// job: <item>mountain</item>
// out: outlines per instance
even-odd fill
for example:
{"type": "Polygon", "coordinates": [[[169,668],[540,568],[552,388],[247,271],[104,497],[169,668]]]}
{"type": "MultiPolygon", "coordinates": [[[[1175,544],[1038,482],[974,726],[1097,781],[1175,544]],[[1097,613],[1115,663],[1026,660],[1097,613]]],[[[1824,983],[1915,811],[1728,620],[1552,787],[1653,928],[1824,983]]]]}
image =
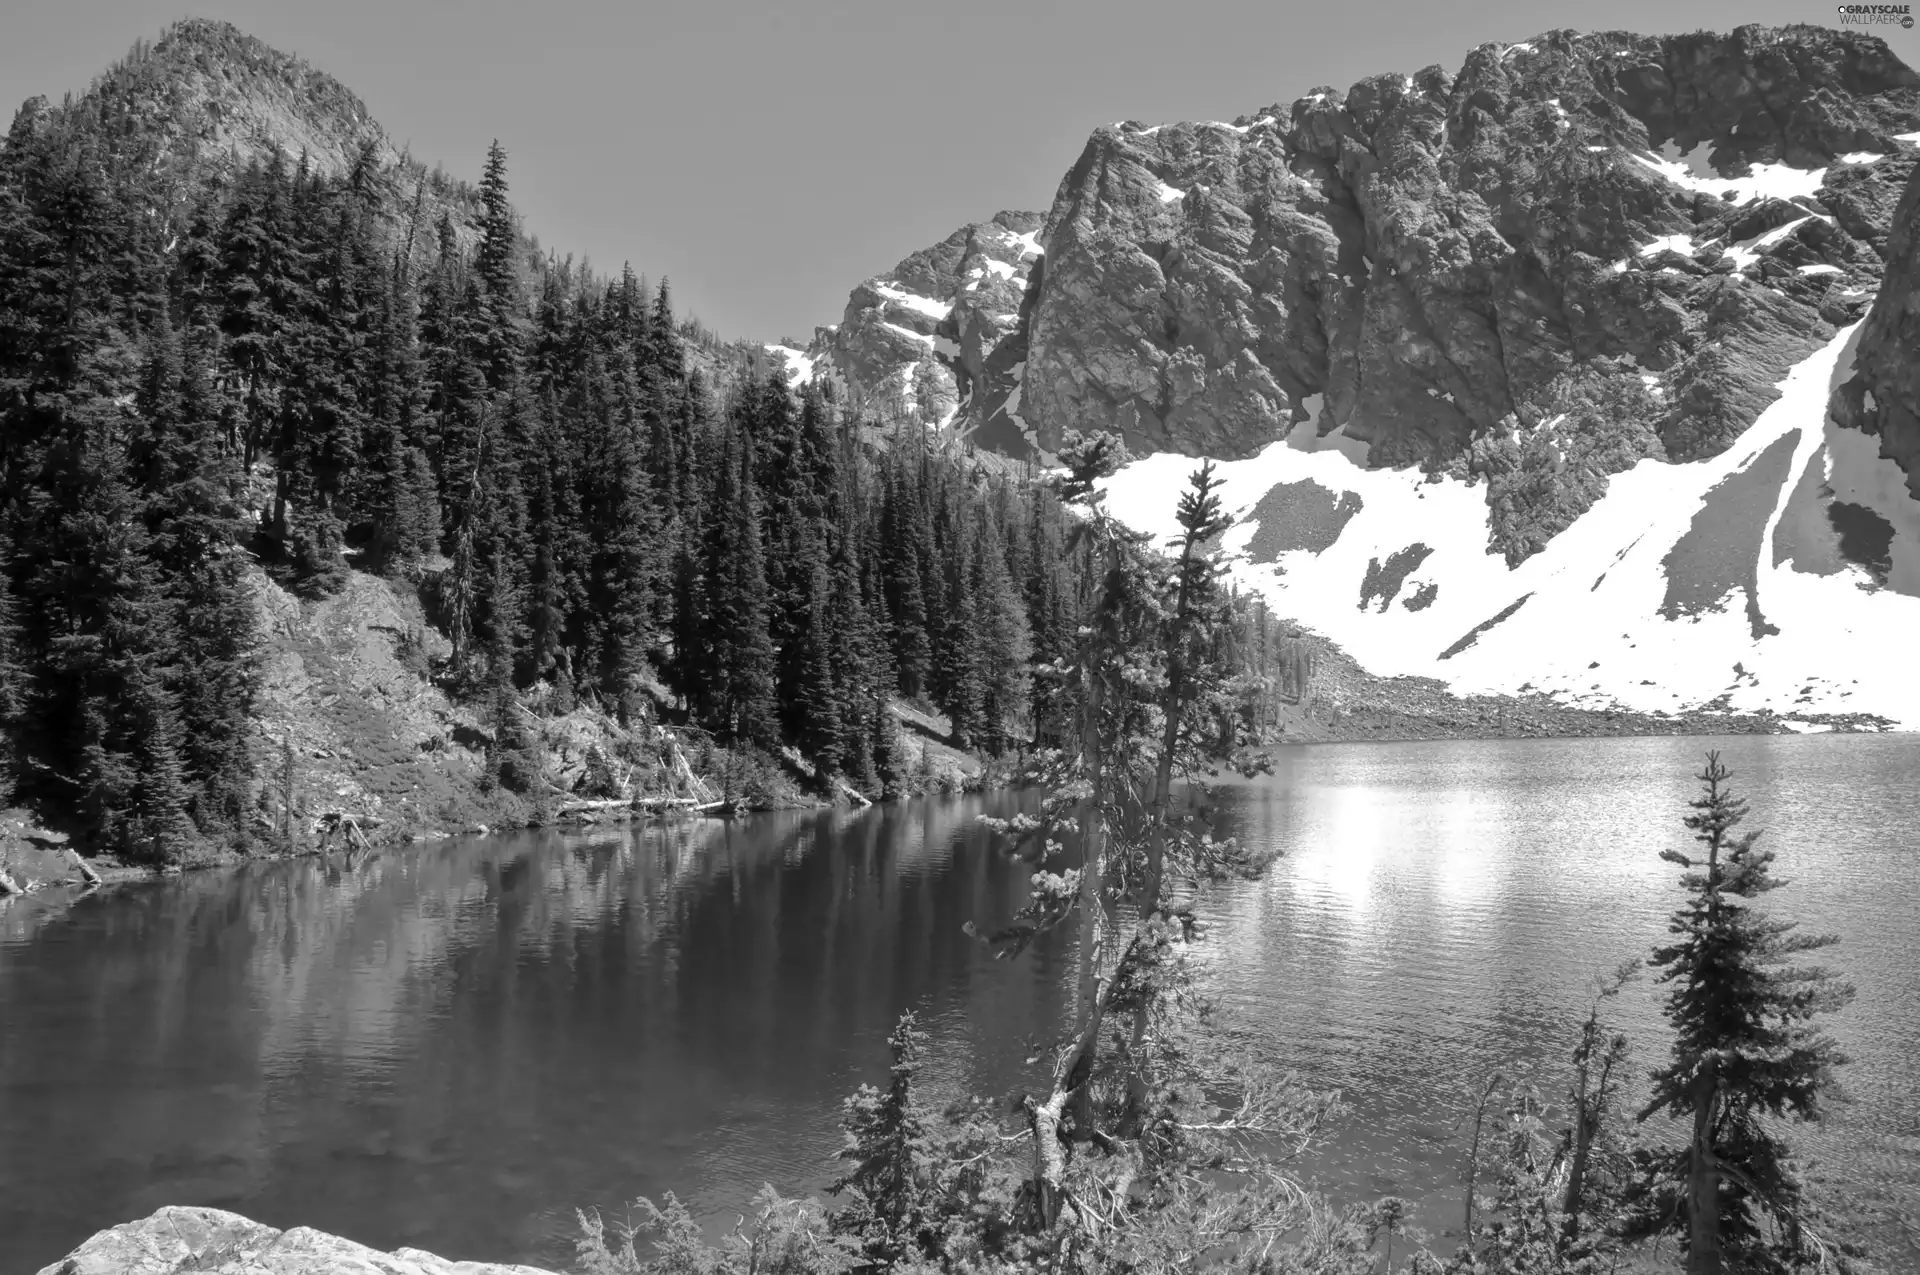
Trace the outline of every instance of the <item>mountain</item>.
{"type": "MultiPolygon", "coordinates": [[[[507,153],[494,143],[473,187],[398,152],[356,97],[334,80],[222,23],[186,21],[138,48],[77,97],[23,103],[0,145],[0,812],[14,802],[71,846],[153,866],[347,836],[518,824],[645,803],[778,803],[797,793],[858,802],[957,782],[1050,720],[1029,666],[1060,657],[1079,588],[1063,505],[1019,466],[875,429],[859,404],[787,382],[759,349],[721,341],[674,311],[665,279],[649,286],[630,268],[606,277],[539,247],[512,207],[507,153]]],[[[0,832],[0,896],[23,853],[35,882],[71,870],[66,855],[0,832]]]]}
{"type": "Polygon", "coordinates": [[[946,348],[970,317],[952,272],[929,279],[915,303],[929,341],[912,347],[867,338],[873,298],[904,290],[916,256],[856,291],[846,319],[811,348],[859,392],[911,364],[913,378],[954,381],[950,427],[1000,451],[1044,455],[1068,429],[1109,428],[1146,457],[1113,481],[1114,505],[1144,529],[1170,526],[1164,496],[1199,456],[1226,461],[1241,581],[1381,674],[1434,676],[1462,693],[1545,691],[1593,708],[1772,710],[1814,727],[1868,715],[1920,724],[1920,699],[1891,635],[1920,617],[1920,530],[1908,475],[1920,458],[1914,174],[1920,151],[1920,78],[1875,38],[1830,28],[1749,28],[1672,37],[1562,31],[1472,50],[1459,70],[1381,75],[1220,122],[1100,127],[1058,187],[1021,295],[994,298],[1000,338],[982,360],[946,348]]]}

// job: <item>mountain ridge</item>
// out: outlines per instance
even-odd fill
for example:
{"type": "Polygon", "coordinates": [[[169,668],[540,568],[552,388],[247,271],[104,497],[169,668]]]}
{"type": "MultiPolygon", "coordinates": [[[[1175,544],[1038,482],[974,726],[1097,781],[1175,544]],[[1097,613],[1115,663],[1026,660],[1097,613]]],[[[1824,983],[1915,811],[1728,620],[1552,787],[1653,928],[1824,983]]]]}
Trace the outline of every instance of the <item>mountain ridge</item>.
{"type": "MultiPolygon", "coordinates": [[[[1465,695],[1539,687],[1551,660],[1502,640],[1503,628],[1538,626],[1546,600],[1507,580],[1572,537],[1615,487],[1687,493],[1713,528],[1676,525],[1634,603],[1662,634],[1721,613],[1747,614],[1746,632],[1689,651],[1690,666],[1723,652],[1732,681],[1650,671],[1661,701],[1825,716],[1860,711],[1858,691],[1805,694],[1842,643],[1879,646],[1920,579],[1920,553],[1888,474],[1920,494],[1920,399],[1911,298],[1920,294],[1920,78],[1876,38],[1845,29],[1749,27],[1679,36],[1561,31],[1470,50],[1456,74],[1437,66],[1317,90],[1225,122],[1102,125],[1060,181],[1020,298],[1001,298],[993,367],[933,347],[909,351],[924,381],[952,363],[953,402],[905,415],[1012,454],[1044,457],[1068,428],[1116,431],[1155,476],[1138,498],[1178,478],[1157,452],[1245,463],[1274,480],[1239,504],[1244,542],[1267,550],[1236,573],[1283,615],[1328,635],[1377,673],[1436,678],[1465,695]],[[1787,627],[1821,627],[1786,600],[1801,577],[1844,580],[1878,599],[1866,633],[1828,632],[1762,692],[1750,673],[1787,627]],[[1686,475],[1729,465],[1790,384],[1798,387],[1792,431],[1769,426],[1764,473],[1736,464],[1712,493],[1686,475]],[[1363,510],[1373,474],[1406,473],[1433,498],[1396,527],[1363,510]],[[1828,421],[1807,386],[1816,364],[1836,369],[1828,421]],[[1474,677],[1478,649],[1502,649],[1513,677],[1474,677]],[[1417,630],[1417,659],[1368,629],[1417,630]],[[1391,576],[1409,589],[1368,609],[1374,582],[1391,576]],[[1372,538],[1376,550],[1347,561],[1342,538],[1372,538]],[[1339,584],[1301,582],[1340,559],[1339,584]],[[1485,597],[1480,615],[1454,611],[1461,596],[1485,597]]],[[[855,384],[899,365],[846,321],[813,357],[855,384]]],[[[1589,659],[1550,678],[1578,703],[1657,709],[1639,685],[1578,680],[1589,659]]],[[[1920,721],[1920,707],[1894,691],[1897,662],[1881,669],[1875,711],[1920,721]]],[[[936,332],[954,295],[922,298],[926,331],[936,332]]],[[[1643,535],[1661,519],[1649,509],[1626,518],[1643,535]]],[[[899,270],[864,284],[869,296],[896,285],[899,270]]],[[[1133,505],[1134,525],[1159,527],[1159,513],[1133,505]]]]}

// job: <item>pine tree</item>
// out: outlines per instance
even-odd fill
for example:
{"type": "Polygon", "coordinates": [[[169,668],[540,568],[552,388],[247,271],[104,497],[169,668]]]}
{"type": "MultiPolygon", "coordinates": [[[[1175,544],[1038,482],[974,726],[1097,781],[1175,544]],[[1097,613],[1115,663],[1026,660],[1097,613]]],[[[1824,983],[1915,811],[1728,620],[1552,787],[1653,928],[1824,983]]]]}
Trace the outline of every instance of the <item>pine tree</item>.
{"type": "Polygon", "coordinates": [[[1835,937],[1797,934],[1795,922],[1776,920],[1753,906],[1759,897],[1787,883],[1771,876],[1772,852],[1757,848],[1758,831],[1735,835],[1749,808],[1726,784],[1731,774],[1711,751],[1699,778],[1705,790],[1683,822],[1705,853],[1665,850],[1660,857],[1681,866],[1688,898],[1669,921],[1675,942],[1655,950],[1651,963],[1670,990],[1664,1012],[1675,1033],[1671,1063],[1654,1074],[1654,1097],[1640,1119],[1662,1110],[1688,1125],[1687,1148],[1656,1159],[1652,1220],[1657,1229],[1684,1229],[1689,1275],[1716,1275],[1723,1270],[1786,1270],[1808,1248],[1800,1186],[1788,1164],[1788,1148],[1767,1121],[1784,1117],[1818,1120],[1834,1068],[1847,1059],[1814,1019],[1848,1003],[1854,990],[1820,966],[1802,964],[1800,957],[1838,942],[1835,937]]]}
{"type": "Polygon", "coordinates": [[[19,632],[16,624],[12,583],[13,561],[4,512],[0,510],[0,809],[11,803],[19,764],[23,712],[26,700],[26,668],[19,646],[19,632]]]}
{"type": "Polygon", "coordinates": [[[791,662],[798,668],[793,684],[793,733],[804,753],[811,757],[823,775],[837,771],[843,759],[842,716],[834,678],[833,629],[829,575],[825,564],[815,562],[808,592],[808,603],[794,640],[799,656],[791,662]]]}
{"type": "Polygon", "coordinates": [[[775,652],[768,630],[768,592],[763,563],[759,501],[754,481],[753,446],[738,431],[729,430],[722,445],[703,571],[704,615],[696,647],[705,720],[724,737],[770,746],[778,740],[774,670],[775,652]]]}
{"type": "Polygon", "coordinates": [[[201,834],[230,838],[243,835],[245,810],[254,769],[248,739],[256,686],[254,613],[238,547],[247,532],[237,454],[226,442],[218,387],[207,358],[211,335],[203,328],[181,341],[164,325],[152,336],[139,401],[143,430],[130,453],[130,467],[143,496],[142,518],[149,536],[147,552],[168,598],[179,645],[174,653],[182,759],[193,788],[190,811],[201,834]]]}
{"type": "Polygon", "coordinates": [[[516,261],[518,234],[508,195],[505,152],[496,138],[490,145],[480,186],[483,210],[474,270],[478,287],[474,304],[488,383],[496,391],[509,387],[518,377],[520,353],[520,284],[516,261]]]}
{"type": "Polygon", "coordinates": [[[913,701],[928,695],[932,661],[927,607],[922,582],[922,561],[926,551],[922,537],[924,522],[919,506],[919,492],[902,460],[889,462],[881,514],[882,573],[889,620],[889,635],[900,694],[913,701]]]}
{"type": "Polygon", "coordinates": [[[996,755],[1005,751],[1015,738],[1024,738],[1023,726],[1029,712],[1031,640],[1024,606],[1010,576],[998,534],[990,516],[982,520],[978,547],[974,555],[970,590],[976,624],[975,677],[980,687],[979,745],[984,751],[996,755]]]}
{"type": "Polygon", "coordinates": [[[851,1196],[851,1203],[833,1216],[835,1233],[858,1237],[864,1257],[878,1269],[891,1269],[921,1248],[923,1198],[932,1175],[926,1162],[933,1153],[925,1121],[915,1100],[914,1085],[927,1038],[911,1012],[903,1014],[887,1041],[892,1058],[890,1082],[884,1092],[866,1084],[845,1101],[844,1124],[846,1144],[839,1157],[852,1165],[846,1174],[829,1185],[829,1192],[851,1196]]]}

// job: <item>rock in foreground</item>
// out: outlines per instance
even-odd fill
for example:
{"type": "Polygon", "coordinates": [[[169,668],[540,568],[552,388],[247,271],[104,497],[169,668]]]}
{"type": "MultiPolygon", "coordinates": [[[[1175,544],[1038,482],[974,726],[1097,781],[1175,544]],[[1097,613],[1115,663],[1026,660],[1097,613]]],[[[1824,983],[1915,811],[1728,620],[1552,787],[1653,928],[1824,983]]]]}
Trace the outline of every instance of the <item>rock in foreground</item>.
{"type": "Polygon", "coordinates": [[[147,1217],[97,1233],[61,1261],[44,1268],[39,1275],[174,1275],[190,1271],[200,1275],[551,1275],[526,1266],[451,1261],[410,1248],[384,1254],[352,1241],[304,1227],[280,1231],[230,1212],[212,1208],[168,1206],[147,1217]]]}

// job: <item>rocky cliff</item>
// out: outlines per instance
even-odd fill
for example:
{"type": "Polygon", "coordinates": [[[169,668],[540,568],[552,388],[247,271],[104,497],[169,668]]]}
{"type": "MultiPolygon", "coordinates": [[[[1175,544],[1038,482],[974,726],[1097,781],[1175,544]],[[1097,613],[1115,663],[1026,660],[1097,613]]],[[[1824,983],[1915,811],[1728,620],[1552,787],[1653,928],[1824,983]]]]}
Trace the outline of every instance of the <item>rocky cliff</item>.
{"type": "MultiPolygon", "coordinates": [[[[1864,712],[1920,722],[1920,699],[1897,660],[1836,676],[1836,652],[1920,618],[1920,516],[1902,471],[1920,462],[1914,173],[1920,156],[1920,78],[1873,36],[1821,27],[1750,28],[1668,37],[1562,31],[1474,48],[1456,73],[1437,67],[1318,89],[1226,122],[1102,126],[1067,173],[1039,227],[1017,308],[1004,296],[991,357],[969,364],[936,342],[894,355],[847,322],[815,342],[858,392],[913,359],[918,378],[952,374],[954,429],[1010,454],[1044,454],[1067,429],[1108,428],[1151,457],[1115,479],[1115,503],[1142,528],[1164,523],[1158,506],[1194,455],[1230,461],[1240,579],[1383,674],[1434,677],[1464,693],[1554,693],[1591,706],[1680,713],[1730,707],[1834,723],[1864,712]]],[[[952,292],[928,292],[928,316],[930,338],[962,308],[952,292]]]]}
{"type": "Polygon", "coordinates": [[[1910,178],[1891,218],[1882,249],[1887,259],[1879,292],[1862,328],[1854,361],[1854,375],[1836,389],[1830,408],[1835,421],[1878,438],[1880,455],[1897,463],[1905,474],[1908,492],[1920,499],[1920,170],[1910,178]]]}
{"type": "Polygon", "coordinates": [[[1305,423],[1368,444],[1371,464],[1490,473],[1570,444],[1599,472],[1615,472],[1648,455],[1684,461],[1718,454],[1760,413],[1785,370],[1865,312],[1881,271],[1893,206],[1915,164],[1920,78],[1872,37],[1824,28],[1745,28],[1731,34],[1652,37],[1555,31],[1521,43],[1480,45],[1453,75],[1438,66],[1315,91],[1226,122],[1099,128],[1031,237],[1045,266],[1002,277],[983,306],[964,287],[968,247],[1035,224],[1020,213],[967,229],[855,291],[844,322],[815,343],[857,389],[884,395],[917,378],[938,385],[918,407],[1006,451],[1052,443],[1064,429],[1093,425],[1119,430],[1135,450],[1246,457],[1305,423]],[[1595,446],[1568,404],[1629,405],[1641,427],[1595,446]],[[954,346],[963,333],[986,330],[993,358],[954,346]]]}

